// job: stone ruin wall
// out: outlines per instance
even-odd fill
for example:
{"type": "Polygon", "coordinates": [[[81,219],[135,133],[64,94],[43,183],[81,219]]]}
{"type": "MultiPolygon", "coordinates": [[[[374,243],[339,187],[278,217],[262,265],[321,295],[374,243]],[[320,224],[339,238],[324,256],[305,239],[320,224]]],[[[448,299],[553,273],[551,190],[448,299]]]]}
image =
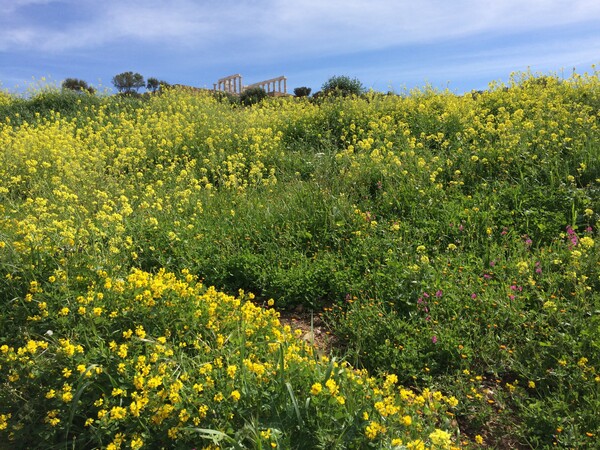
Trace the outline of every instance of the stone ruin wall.
{"type": "Polygon", "coordinates": [[[218,91],[225,92],[236,95],[240,95],[245,89],[256,87],[262,87],[269,95],[287,95],[287,80],[285,76],[281,76],[244,86],[242,80],[242,76],[239,74],[229,76],[219,79],[218,82],[213,84],[213,90],[218,91]]]}

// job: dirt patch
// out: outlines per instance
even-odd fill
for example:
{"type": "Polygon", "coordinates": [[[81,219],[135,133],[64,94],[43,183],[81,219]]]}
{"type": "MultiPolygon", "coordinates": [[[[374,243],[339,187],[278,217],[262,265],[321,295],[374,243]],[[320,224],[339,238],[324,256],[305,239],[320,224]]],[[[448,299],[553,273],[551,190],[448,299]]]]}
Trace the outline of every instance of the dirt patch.
{"type": "Polygon", "coordinates": [[[309,311],[301,307],[298,307],[292,310],[280,310],[280,322],[284,325],[289,325],[292,331],[301,330],[300,338],[305,341],[315,346],[319,353],[329,355],[336,344],[336,340],[334,336],[323,319],[320,312],[309,311]]]}

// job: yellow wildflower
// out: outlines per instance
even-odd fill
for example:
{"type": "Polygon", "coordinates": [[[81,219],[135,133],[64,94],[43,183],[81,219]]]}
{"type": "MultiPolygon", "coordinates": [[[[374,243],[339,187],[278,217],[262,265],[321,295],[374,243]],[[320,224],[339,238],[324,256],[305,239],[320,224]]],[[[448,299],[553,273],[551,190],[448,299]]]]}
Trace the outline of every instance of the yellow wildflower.
{"type": "Polygon", "coordinates": [[[322,390],[322,385],[319,383],[314,383],[311,388],[311,394],[314,395],[318,395],[322,390]]]}

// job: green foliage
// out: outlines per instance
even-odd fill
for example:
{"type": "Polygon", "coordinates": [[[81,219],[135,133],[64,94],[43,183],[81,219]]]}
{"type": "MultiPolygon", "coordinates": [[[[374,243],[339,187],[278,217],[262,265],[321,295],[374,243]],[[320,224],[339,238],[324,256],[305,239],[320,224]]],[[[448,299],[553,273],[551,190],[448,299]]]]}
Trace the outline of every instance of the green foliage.
{"type": "MultiPolygon", "coordinates": [[[[235,296],[240,288],[253,294],[255,304],[291,309],[299,305],[323,315],[338,342],[337,355],[384,378],[390,373],[420,393],[431,387],[459,400],[451,418],[431,417],[452,431],[451,420],[460,427],[460,447],[477,439],[486,448],[598,448],[598,423],[600,275],[599,271],[600,151],[598,74],[560,81],[526,75],[473,96],[423,89],[401,96],[368,93],[361,96],[329,96],[317,102],[280,99],[263,101],[260,108],[233,108],[225,95],[172,89],[159,96],[98,98],[69,92],[43,92],[29,100],[12,98],[2,110],[0,172],[0,297],[9,299],[1,337],[15,349],[1,370],[32,393],[18,410],[19,417],[30,415],[45,432],[56,436],[38,413],[52,400],[64,413],[67,403],[45,397],[17,350],[48,331],[83,339],[93,355],[117,372],[119,357],[100,344],[121,337],[139,318],[152,339],[169,330],[173,381],[187,368],[196,375],[207,353],[231,362],[247,349],[243,332],[220,316],[217,327],[227,321],[222,348],[204,313],[196,317],[188,298],[161,291],[160,283],[123,296],[118,284],[139,269],[154,276],[164,270],[182,275],[168,281],[174,286],[188,274],[235,296]],[[159,311],[151,316],[138,303],[145,295],[154,299],[159,311]],[[81,305],[88,308],[78,322],[68,320],[81,305]],[[94,319],[93,307],[107,309],[94,319]],[[58,314],[66,304],[68,316],[58,314]]],[[[203,440],[254,447],[270,445],[261,433],[269,428],[282,448],[303,441],[315,446],[391,448],[389,441],[364,441],[367,424],[357,403],[318,405],[305,393],[329,368],[318,363],[314,373],[300,364],[261,390],[256,384],[247,384],[248,403],[215,402],[213,390],[206,397],[216,411],[235,414],[233,420],[196,426],[203,440]]],[[[112,408],[121,397],[111,397],[112,383],[130,384],[134,369],[128,364],[125,373],[82,388],[82,409],[98,417],[85,392],[104,393],[112,408]]],[[[21,350],[29,358],[38,358],[40,370],[58,392],[64,384],[55,359],[21,350]]],[[[151,339],[132,344],[135,356],[151,354],[151,339]]],[[[111,430],[103,426],[93,430],[106,447],[111,430]]],[[[262,328],[256,335],[271,343],[277,332],[262,328]]],[[[399,419],[386,417],[382,422],[392,429],[399,419]]],[[[146,419],[156,440],[165,437],[146,419]]],[[[78,410],[74,426],[83,428],[78,410]]]]}
{"type": "Polygon", "coordinates": [[[342,74],[341,76],[333,76],[326,81],[322,86],[322,91],[326,94],[340,95],[343,96],[360,95],[365,92],[365,89],[361,82],[356,78],[351,78],[342,74]]]}
{"type": "Polygon", "coordinates": [[[227,103],[233,105],[239,105],[240,103],[240,96],[224,91],[212,91],[211,93],[216,100],[223,103],[227,103]]]}
{"type": "Polygon", "coordinates": [[[261,87],[252,87],[244,90],[240,95],[240,101],[243,105],[248,106],[259,103],[267,97],[266,91],[261,87]]]}
{"type": "Polygon", "coordinates": [[[158,91],[162,91],[165,89],[169,88],[171,86],[168,82],[152,77],[151,77],[146,80],[146,89],[151,92],[154,93],[158,91]]]}
{"type": "Polygon", "coordinates": [[[153,77],[149,77],[146,82],[146,89],[150,91],[155,92],[161,87],[161,83],[158,79],[153,77]]]}
{"type": "Polygon", "coordinates": [[[116,75],[112,78],[112,82],[115,87],[120,93],[127,94],[131,94],[138,91],[141,88],[145,86],[144,78],[141,74],[128,71],[116,75]]]}
{"type": "Polygon", "coordinates": [[[306,97],[310,96],[311,90],[311,88],[307,87],[298,87],[293,90],[295,97],[306,97]]]}
{"type": "Polygon", "coordinates": [[[78,92],[86,92],[90,94],[95,94],[95,89],[88,85],[87,81],[74,78],[68,78],[63,81],[61,85],[62,89],[66,89],[78,92]]]}
{"type": "Polygon", "coordinates": [[[56,90],[46,90],[38,93],[30,98],[14,97],[8,102],[4,104],[0,103],[0,114],[4,119],[14,125],[20,125],[26,122],[32,124],[56,115],[56,113],[65,117],[71,118],[76,117],[83,120],[81,112],[86,106],[88,108],[87,115],[93,114],[91,109],[102,103],[102,99],[96,96],[90,95],[82,95],[80,91],[78,92],[66,89],[62,91],[56,90]]]}

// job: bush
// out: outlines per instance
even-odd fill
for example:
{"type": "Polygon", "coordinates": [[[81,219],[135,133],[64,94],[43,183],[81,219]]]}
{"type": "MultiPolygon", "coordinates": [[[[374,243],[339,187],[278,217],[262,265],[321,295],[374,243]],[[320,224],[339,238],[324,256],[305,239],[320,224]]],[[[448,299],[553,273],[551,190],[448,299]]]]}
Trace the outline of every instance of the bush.
{"type": "Polygon", "coordinates": [[[63,90],[69,90],[77,92],[86,92],[90,94],[95,94],[95,89],[89,85],[86,81],[74,78],[67,78],[62,82],[61,86],[63,90]]]}
{"type": "Polygon", "coordinates": [[[309,96],[311,92],[311,88],[307,87],[297,87],[299,88],[295,88],[293,92],[296,97],[307,97],[309,96]]]}
{"type": "Polygon", "coordinates": [[[235,104],[239,104],[240,102],[240,97],[234,94],[228,92],[222,91],[214,91],[212,94],[217,101],[223,103],[235,104]]]}
{"type": "Polygon", "coordinates": [[[266,92],[262,87],[253,87],[245,90],[240,96],[240,100],[243,105],[248,106],[258,103],[268,96],[266,92]]]}
{"type": "Polygon", "coordinates": [[[365,89],[361,82],[356,78],[351,79],[349,76],[333,76],[323,84],[322,89],[324,93],[344,96],[359,95],[365,92],[365,89]]]}

